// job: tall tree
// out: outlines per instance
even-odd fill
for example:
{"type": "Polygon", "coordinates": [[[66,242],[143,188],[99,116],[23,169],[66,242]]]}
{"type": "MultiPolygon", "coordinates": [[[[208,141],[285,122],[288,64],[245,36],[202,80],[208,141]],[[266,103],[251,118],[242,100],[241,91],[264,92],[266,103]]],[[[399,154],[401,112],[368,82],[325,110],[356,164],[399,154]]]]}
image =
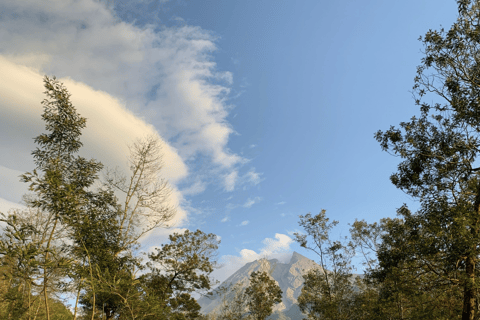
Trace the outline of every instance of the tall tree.
{"type": "Polygon", "coordinates": [[[329,222],[329,218],[326,217],[326,211],[322,210],[319,214],[312,216],[310,213],[304,216],[300,215],[299,225],[304,229],[306,233],[295,233],[295,240],[303,247],[317,254],[319,258],[319,264],[322,269],[311,269],[304,277],[304,285],[301,293],[298,299],[301,311],[307,315],[309,319],[349,319],[352,311],[351,305],[354,297],[352,269],[351,263],[351,258],[353,254],[353,245],[350,243],[345,244],[341,241],[332,241],[330,238],[330,232],[332,228],[338,224],[338,221],[329,222]]]}
{"type": "MultiPolygon", "coordinates": [[[[437,237],[432,237],[430,232],[435,231],[428,227],[422,226],[421,217],[402,212],[403,218],[383,219],[381,226],[383,230],[382,241],[377,250],[379,263],[378,267],[368,273],[367,277],[375,281],[379,292],[379,307],[384,315],[388,315],[401,319],[458,319],[462,312],[462,289],[459,283],[461,268],[454,268],[448,263],[447,258],[443,253],[438,251],[438,244],[433,242],[442,241],[437,237]]],[[[399,211],[407,210],[403,206],[399,211]]]]}
{"type": "Polygon", "coordinates": [[[156,136],[149,136],[142,139],[136,140],[130,147],[129,165],[130,173],[128,177],[117,170],[107,170],[105,177],[105,184],[107,188],[119,192],[124,201],[118,216],[120,249],[119,253],[123,250],[127,250],[133,246],[137,245],[139,240],[146,234],[156,228],[168,226],[168,222],[173,218],[176,212],[175,208],[168,204],[171,191],[168,181],[161,176],[163,165],[162,143],[156,136]]]}
{"type": "MultiPolygon", "coordinates": [[[[458,18],[449,30],[430,30],[421,40],[424,45],[424,57],[421,64],[418,68],[413,89],[416,105],[420,106],[420,117],[412,117],[410,121],[400,123],[400,128],[392,127],[384,132],[380,131],[375,134],[383,149],[404,159],[398,166],[398,171],[391,176],[392,183],[401,190],[420,201],[421,209],[416,213],[414,218],[418,224],[416,232],[422,235],[418,241],[431,244],[429,251],[416,251],[417,256],[426,253],[437,260],[424,259],[425,264],[438,276],[447,281],[452,273],[459,275],[454,281],[463,289],[463,303],[462,320],[476,320],[476,293],[479,286],[478,273],[480,242],[480,171],[477,160],[480,149],[480,76],[480,0],[458,0],[458,18]],[[425,102],[427,96],[432,103],[425,102]]],[[[409,210],[402,210],[401,214],[408,215],[409,210]]]]}
{"type": "Polygon", "coordinates": [[[120,297],[112,293],[110,284],[132,278],[132,274],[136,264],[136,260],[130,252],[124,252],[120,257],[118,253],[121,249],[118,222],[119,207],[115,206],[116,200],[112,193],[106,191],[96,193],[87,206],[85,214],[75,221],[75,231],[72,236],[74,244],[72,253],[78,260],[75,271],[75,277],[78,283],[77,295],[81,303],[94,315],[96,309],[102,310],[108,320],[122,304],[120,297]]]}
{"type": "Polygon", "coordinates": [[[222,292],[223,296],[222,300],[222,304],[218,313],[219,314],[212,314],[212,316],[216,316],[217,320],[240,320],[245,318],[247,307],[247,300],[245,296],[245,288],[242,288],[244,282],[237,282],[235,285],[231,284],[227,286],[217,288],[216,291],[218,292],[222,292]]]}
{"type": "Polygon", "coordinates": [[[73,318],[77,317],[78,301],[83,305],[84,319],[112,318],[131,319],[193,319],[199,316],[200,306],[190,294],[195,291],[204,294],[210,289],[212,281],[209,275],[213,270],[215,254],[219,241],[215,235],[188,231],[170,236],[170,243],[150,255],[149,271],[138,278],[137,271],[145,269],[135,251],[142,236],[156,228],[165,227],[175,213],[175,208],[167,204],[170,191],[167,181],[159,176],[162,165],[161,141],[151,136],[135,142],[131,148],[130,167],[132,174],[128,177],[114,171],[107,172],[103,188],[93,189],[103,164],[95,160],[88,160],[77,155],[82,145],[80,137],[87,120],[80,116],[70,101],[70,95],[61,82],[46,76],[44,80],[47,98],[42,103],[45,108],[41,118],[46,122],[46,132],[34,139],[38,146],[33,152],[35,169],[22,175],[22,180],[30,184],[31,194],[24,198],[29,210],[25,214],[18,212],[0,216],[0,221],[5,223],[0,239],[0,288],[0,314],[5,309],[9,318],[30,318],[54,320],[66,310],[55,298],[56,293],[75,292],[77,298],[73,318]],[[115,194],[119,190],[124,203],[120,205],[115,194]],[[39,308],[39,297],[42,297],[43,309],[39,308]]]}
{"type": "Polygon", "coordinates": [[[30,185],[29,189],[36,194],[27,201],[28,206],[48,212],[52,215],[53,225],[49,231],[44,251],[42,264],[43,274],[43,294],[47,319],[50,320],[48,297],[51,286],[51,274],[55,267],[52,263],[51,258],[55,232],[60,225],[68,225],[70,220],[82,215],[82,209],[86,201],[85,195],[89,193],[88,189],[95,182],[102,167],[100,163],[94,160],[89,160],[76,155],[82,145],[80,140],[81,132],[86,124],[86,119],[80,116],[70,101],[70,95],[65,87],[55,77],[51,78],[45,76],[44,81],[46,98],[42,103],[44,110],[42,117],[47,133],[42,134],[35,138],[35,142],[39,147],[32,152],[36,169],[21,176],[22,180],[30,185]]]}
{"type": "Polygon", "coordinates": [[[251,272],[250,279],[250,284],[246,289],[244,295],[249,312],[251,318],[255,320],[265,320],[268,316],[272,314],[272,309],[274,305],[282,302],[282,291],[274,279],[272,279],[268,273],[264,271],[251,272]]]}
{"type": "MultiPolygon", "coordinates": [[[[164,244],[153,253],[149,254],[149,272],[140,277],[143,294],[141,300],[146,301],[158,301],[144,306],[144,312],[151,309],[162,310],[163,318],[180,319],[194,319],[200,316],[200,307],[190,293],[196,292],[204,295],[210,290],[212,282],[210,275],[213,271],[215,264],[216,251],[220,242],[214,234],[206,234],[198,229],[194,232],[187,230],[183,233],[175,233],[169,236],[169,243],[164,244]]],[[[154,317],[145,319],[158,319],[154,317]]]]}
{"type": "MultiPolygon", "coordinates": [[[[87,220],[83,222],[82,237],[89,243],[97,243],[97,247],[88,247],[90,260],[96,263],[95,282],[96,289],[84,293],[80,300],[84,307],[85,311],[92,313],[97,309],[109,319],[125,312],[131,313],[133,309],[132,303],[140,298],[141,294],[139,289],[140,281],[136,274],[142,267],[139,259],[134,256],[134,250],[138,248],[140,239],[147,233],[157,228],[165,227],[175,214],[175,208],[169,205],[168,200],[171,190],[166,180],[160,176],[163,163],[162,158],[161,141],[152,135],[143,139],[136,140],[130,147],[129,167],[131,172],[129,176],[117,170],[106,170],[104,185],[105,190],[115,191],[124,202],[112,210],[114,205],[93,208],[94,214],[87,220]]],[[[90,264],[86,264],[83,268],[84,278],[91,272],[90,264]]],[[[95,203],[104,204],[110,203],[107,199],[95,203]]],[[[107,191],[104,196],[109,196],[107,191]]]]}

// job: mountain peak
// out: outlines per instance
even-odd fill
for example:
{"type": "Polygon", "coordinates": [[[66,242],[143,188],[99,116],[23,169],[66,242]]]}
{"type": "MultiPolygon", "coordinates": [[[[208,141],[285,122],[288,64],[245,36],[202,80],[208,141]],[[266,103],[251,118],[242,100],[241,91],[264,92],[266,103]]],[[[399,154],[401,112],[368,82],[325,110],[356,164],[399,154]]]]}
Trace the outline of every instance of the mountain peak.
{"type": "MultiPolygon", "coordinates": [[[[321,268],[315,262],[294,251],[288,263],[283,263],[276,259],[271,259],[263,258],[248,263],[238,270],[220,285],[220,287],[230,287],[239,283],[244,290],[248,286],[251,273],[255,271],[266,271],[278,284],[283,292],[282,297],[282,302],[274,307],[274,311],[285,312],[297,304],[297,299],[300,294],[303,283],[303,275],[313,268],[321,268]]],[[[233,298],[233,292],[228,292],[216,295],[213,299],[201,298],[198,301],[204,314],[218,311],[222,303],[224,297],[228,300],[233,298]]],[[[295,319],[300,319],[303,317],[299,317],[295,319]]]]}
{"type": "Polygon", "coordinates": [[[303,259],[307,259],[307,258],[300,254],[295,251],[293,253],[289,264],[291,264],[298,261],[303,259]]]}

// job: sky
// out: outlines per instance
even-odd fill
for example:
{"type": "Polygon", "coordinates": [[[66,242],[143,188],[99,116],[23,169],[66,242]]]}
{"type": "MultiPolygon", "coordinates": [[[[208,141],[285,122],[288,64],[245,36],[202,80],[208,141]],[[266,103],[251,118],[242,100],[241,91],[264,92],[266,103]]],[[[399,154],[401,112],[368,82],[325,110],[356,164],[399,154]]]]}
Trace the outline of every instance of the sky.
{"type": "Polygon", "coordinates": [[[329,219],[340,221],[331,237],[348,236],[349,223],[363,219],[372,222],[396,215],[396,209],[405,203],[415,209],[418,204],[391,184],[388,177],[396,170],[399,159],[383,152],[373,134],[407,120],[418,112],[411,95],[416,68],[422,58],[420,37],[430,29],[449,28],[457,17],[456,1],[412,0],[399,1],[247,0],[0,0],[0,203],[0,212],[19,206],[28,187],[19,181],[19,175],[34,168],[31,152],[36,147],[32,139],[44,131],[42,120],[43,75],[56,76],[66,86],[79,113],[87,118],[87,127],[82,134],[82,155],[99,160],[108,167],[127,171],[128,144],[147,135],[155,135],[162,141],[164,160],[163,177],[169,180],[173,190],[170,202],[178,208],[170,229],[158,229],[142,239],[142,248],[147,251],[163,243],[170,233],[188,229],[214,233],[221,238],[218,256],[223,268],[215,271],[216,279],[223,280],[244,264],[263,257],[287,260],[293,251],[318,260],[293,241],[293,233],[301,231],[298,215],[315,214],[326,208],[329,219]]]}

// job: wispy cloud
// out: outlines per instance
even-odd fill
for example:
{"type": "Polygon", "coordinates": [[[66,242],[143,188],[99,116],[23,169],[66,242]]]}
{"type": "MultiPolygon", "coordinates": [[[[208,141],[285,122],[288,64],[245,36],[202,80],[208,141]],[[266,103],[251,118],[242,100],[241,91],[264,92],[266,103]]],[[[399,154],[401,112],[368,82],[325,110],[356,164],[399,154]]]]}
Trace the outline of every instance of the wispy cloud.
{"type": "Polygon", "coordinates": [[[230,192],[235,190],[237,186],[243,186],[245,190],[250,186],[255,186],[262,182],[264,179],[261,178],[262,173],[258,173],[255,168],[251,168],[248,172],[241,176],[239,174],[238,170],[231,171],[230,173],[224,175],[224,190],[230,192]]]}
{"type": "MultiPolygon", "coordinates": [[[[139,120],[148,118],[173,152],[183,160],[179,162],[184,166],[200,155],[209,158],[206,166],[217,168],[217,179],[228,190],[235,190],[237,171],[247,160],[227,148],[230,135],[235,132],[226,119],[232,106],[228,104],[233,75],[227,71],[219,71],[210,54],[216,50],[216,37],[211,33],[198,27],[186,25],[169,28],[155,29],[155,25],[137,25],[119,20],[104,1],[86,0],[41,1],[37,0],[25,0],[19,1],[7,0],[1,3],[4,15],[0,21],[0,53],[11,62],[32,68],[28,73],[36,70],[40,74],[54,74],[78,85],[87,87],[101,99],[90,101],[97,106],[95,116],[105,108],[102,102],[116,103],[132,112],[130,118],[139,120]]],[[[10,121],[23,130],[31,125],[22,125],[23,121],[38,117],[38,110],[26,117],[12,118],[28,111],[21,109],[7,117],[3,111],[4,106],[0,106],[4,122],[10,121]]],[[[26,92],[30,100],[28,105],[38,104],[38,98],[44,90],[29,82],[30,88],[39,93],[33,96],[26,92]]],[[[24,131],[19,137],[27,135],[29,140],[39,132],[37,127],[24,131]]],[[[10,124],[7,136],[16,137],[19,129],[12,129],[10,124]]],[[[186,169],[171,174],[176,177],[182,176],[186,169]]],[[[95,120],[89,115],[90,125],[95,120]]],[[[196,184],[196,191],[201,190],[201,186],[196,184]]],[[[21,83],[33,77],[26,76],[21,83]]],[[[77,95],[77,100],[83,99],[77,95]]],[[[9,169],[19,169],[14,166],[9,169]]]]}
{"type": "Polygon", "coordinates": [[[244,208],[249,208],[253,206],[254,204],[259,202],[263,198],[259,197],[255,197],[255,198],[252,199],[252,198],[247,199],[247,200],[243,205],[244,208]]]}
{"type": "Polygon", "coordinates": [[[228,212],[232,211],[234,209],[239,207],[239,205],[237,204],[231,203],[227,203],[225,207],[225,210],[228,212]]]}
{"type": "Polygon", "coordinates": [[[264,179],[261,179],[261,173],[256,172],[255,169],[256,168],[252,168],[245,176],[246,181],[252,185],[258,185],[264,179]]]}
{"type": "Polygon", "coordinates": [[[196,195],[201,193],[205,191],[207,186],[207,185],[204,181],[198,180],[188,187],[181,190],[182,194],[185,195],[196,195]]]}
{"type": "Polygon", "coordinates": [[[240,225],[241,226],[245,226],[249,224],[249,221],[247,220],[243,221],[242,221],[240,225]]]}
{"type": "Polygon", "coordinates": [[[287,203],[285,201],[281,201],[281,202],[276,203],[276,205],[283,205],[287,203]]]}
{"type": "Polygon", "coordinates": [[[235,187],[238,177],[238,171],[233,171],[228,174],[224,175],[224,185],[225,191],[231,192],[232,191],[236,188],[235,187]]]}

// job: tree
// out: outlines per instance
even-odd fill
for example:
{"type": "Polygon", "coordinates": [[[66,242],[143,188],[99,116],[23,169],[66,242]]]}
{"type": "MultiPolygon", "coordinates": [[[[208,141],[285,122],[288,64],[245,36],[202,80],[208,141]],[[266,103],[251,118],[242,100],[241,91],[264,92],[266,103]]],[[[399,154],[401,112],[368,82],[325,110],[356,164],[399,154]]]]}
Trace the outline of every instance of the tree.
{"type": "Polygon", "coordinates": [[[131,148],[130,166],[131,174],[128,178],[117,171],[109,171],[101,188],[93,189],[103,164],[77,156],[82,144],[79,138],[87,120],[80,116],[70,101],[70,95],[61,82],[46,76],[44,80],[47,98],[42,103],[45,108],[41,118],[46,122],[46,132],[35,138],[38,147],[32,152],[36,169],[21,176],[23,181],[29,183],[29,190],[34,192],[24,197],[28,209],[24,212],[16,211],[0,217],[3,231],[0,236],[0,317],[23,319],[37,319],[58,320],[73,317],[58,300],[59,294],[77,294],[73,318],[77,318],[78,302],[83,308],[82,319],[166,319],[182,320],[198,318],[200,307],[190,293],[197,292],[205,295],[212,283],[210,276],[215,264],[214,258],[219,242],[215,235],[188,231],[170,236],[170,243],[149,255],[150,261],[145,267],[135,252],[142,236],[156,228],[166,227],[175,213],[175,208],[167,204],[170,191],[167,181],[159,176],[162,165],[161,142],[152,136],[136,141],[131,148]],[[137,272],[148,267],[151,271],[139,277],[137,272]],[[126,201],[120,205],[116,192],[126,201]]]}
{"type": "Polygon", "coordinates": [[[282,302],[282,291],[275,280],[271,279],[268,273],[264,272],[256,271],[251,273],[250,278],[250,284],[245,291],[244,297],[251,317],[256,320],[263,320],[272,314],[272,309],[273,305],[282,302]]]}
{"type": "Polygon", "coordinates": [[[87,211],[80,221],[76,221],[75,233],[73,239],[75,244],[73,253],[81,263],[77,264],[76,277],[80,282],[77,293],[79,299],[85,311],[95,314],[96,309],[102,312],[106,319],[111,319],[124,305],[122,297],[117,293],[118,287],[133,289],[134,271],[139,262],[132,256],[131,252],[123,252],[121,256],[117,254],[121,251],[120,230],[118,223],[118,207],[109,206],[116,201],[111,192],[106,192],[96,201],[92,201],[87,211]]]}
{"type": "MultiPolygon", "coordinates": [[[[24,210],[11,210],[7,215],[0,213],[0,221],[4,223],[0,237],[0,262],[2,270],[0,277],[4,281],[6,292],[0,293],[0,300],[8,302],[9,306],[4,306],[0,309],[8,310],[11,318],[32,318],[38,315],[39,299],[43,294],[43,285],[42,262],[49,233],[53,225],[50,215],[38,210],[28,208],[24,210]]],[[[55,264],[55,268],[50,271],[49,278],[55,280],[55,291],[60,290],[62,284],[59,278],[65,276],[64,268],[70,265],[66,250],[58,245],[65,243],[59,241],[64,237],[61,229],[57,228],[54,236],[57,243],[51,249],[50,261],[55,264]]]]}
{"type": "MultiPolygon", "coordinates": [[[[39,210],[28,208],[24,210],[12,210],[6,215],[0,213],[0,220],[3,224],[0,236],[0,319],[19,319],[26,320],[48,318],[45,310],[41,308],[42,304],[43,287],[42,262],[45,246],[52,224],[49,215],[39,210]]],[[[62,284],[55,278],[64,276],[65,272],[62,267],[69,266],[67,252],[55,246],[50,257],[57,267],[48,275],[55,280],[56,285],[62,284]]],[[[71,319],[72,315],[62,303],[51,294],[49,298],[49,308],[52,320],[71,319]]],[[[56,240],[61,239],[61,230],[57,229],[55,236],[56,240]]],[[[53,292],[62,288],[58,287],[53,292]]]]}
{"type": "MultiPolygon", "coordinates": [[[[98,179],[98,174],[103,167],[101,163],[95,160],[89,160],[76,155],[82,146],[80,139],[82,130],[86,125],[86,119],[80,116],[70,101],[70,95],[62,83],[45,75],[44,82],[47,98],[42,102],[44,109],[42,117],[46,124],[47,133],[42,134],[34,139],[38,147],[32,152],[36,169],[21,176],[22,180],[30,184],[29,189],[33,194],[26,196],[24,201],[30,209],[31,219],[35,216],[31,213],[36,211],[37,224],[25,223],[18,219],[18,214],[10,215],[7,224],[14,229],[29,230],[29,242],[41,252],[34,257],[39,265],[39,278],[42,283],[42,289],[38,294],[43,296],[46,316],[50,320],[49,297],[73,284],[78,286],[78,296],[82,289],[88,289],[84,286],[87,282],[92,290],[94,282],[92,269],[98,269],[98,263],[107,256],[101,253],[102,259],[92,260],[93,254],[100,250],[94,239],[109,239],[108,248],[112,249],[112,240],[117,238],[115,224],[119,209],[116,198],[112,190],[106,189],[93,190],[92,186],[98,179]],[[80,266],[90,269],[89,281],[85,282],[85,274],[78,273],[80,266]],[[72,278],[68,283],[64,281],[68,276],[72,278]]],[[[2,243],[12,249],[12,238],[2,243]]],[[[23,263],[29,263],[22,255],[23,263]]],[[[75,317],[77,308],[75,305],[75,317]]]]}
{"type": "Polygon", "coordinates": [[[33,315],[33,306],[36,299],[32,299],[31,293],[36,291],[38,284],[36,280],[40,276],[39,269],[40,257],[42,253],[41,248],[41,244],[36,241],[37,230],[33,224],[28,220],[23,218],[18,211],[12,212],[6,217],[3,213],[1,220],[4,224],[0,238],[1,271],[2,289],[0,294],[1,302],[0,309],[4,310],[3,318],[11,318],[15,317],[20,319],[24,316],[28,317],[33,315]]]}
{"type": "Polygon", "coordinates": [[[379,223],[368,224],[364,219],[360,221],[356,220],[351,226],[350,231],[351,239],[357,253],[360,253],[363,258],[364,273],[362,277],[356,277],[354,285],[355,289],[352,310],[352,320],[369,319],[393,319],[391,310],[398,310],[382,296],[382,286],[386,283],[380,283],[373,275],[378,268],[378,257],[379,249],[382,243],[382,236],[388,234],[385,227],[387,219],[381,219],[379,223]]]}
{"type": "Polygon", "coordinates": [[[69,222],[76,217],[81,216],[83,207],[90,188],[97,178],[102,166],[99,162],[75,155],[83,145],[80,140],[81,130],[86,126],[86,119],[80,116],[70,101],[70,95],[67,90],[55,77],[51,78],[45,76],[44,81],[47,98],[42,102],[44,109],[42,117],[46,124],[47,133],[42,134],[35,138],[35,143],[40,146],[32,152],[36,169],[23,175],[21,180],[30,184],[29,189],[36,195],[27,199],[27,205],[49,213],[54,225],[49,229],[42,260],[42,274],[43,286],[42,293],[44,297],[46,316],[50,320],[50,314],[48,300],[49,290],[52,286],[52,272],[56,269],[52,259],[54,253],[52,247],[55,240],[54,236],[58,228],[63,225],[73,225],[69,222]]]}
{"type": "Polygon", "coordinates": [[[109,189],[119,191],[125,200],[119,215],[118,220],[120,230],[119,239],[123,250],[127,250],[138,243],[138,240],[146,234],[156,228],[168,226],[168,222],[173,218],[176,212],[175,208],[167,204],[171,191],[168,181],[160,176],[163,165],[161,141],[153,135],[136,141],[130,147],[130,152],[129,165],[131,174],[128,178],[123,174],[117,170],[107,170],[105,177],[105,186],[109,189]]]}
{"type": "MultiPolygon", "coordinates": [[[[140,282],[136,275],[137,271],[143,268],[139,259],[134,257],[134,250],[138,247],[140,239],[147,233],[154,229],[167,226],[168,221],[172,219],[175,213],[175,209],[167,204],[171,190],[166,180],[160,177],[162,165],[161,141],[155,137],[151,136],[136,141],[130,147],[130,155],[129,159],[130,173],[128,177],[117,170],[108,170],[105,175],[104,189],[112,192],[116,191],[124,202],[112,211],[107,207],[93,209],[97,211],[89,220],[83,223],[82,236],[90,244],[97,243],[97,247],[90,247],[89,254],[96,263],[94,270],[96,291],[86,292],[81,299],[85,312],[93,312],[96,308],[109,319],[123,312],[132,313],[133,307],[132,303],[138,303],[141,295],[140,282]],[[103,220],[99,219],[102,214],[103,220]]],[[[92,272],[88,263],[83,268],[86,275],[92,272]]],[[[108,203],[108,201],[102,201],[98,203],[108,203]]]]}
{"type": "Polygon", "coordinates": [[[220,308],[217,320],[239,320],[245,317],[247,309],[247,299],[245,296],[245,289],[242,288],[243,283],[239,282],[234,285],[230,285],[226,287],[217,288],[217,292],[223,291],[223,297],[222,304],[220,308]]]}
{"type": "MultiPolygon", "coordinates": [[[[453,319],[458,318],[462,311],[462,295],[461,288],[458,284],[459,275],[457,270],[452,269],[442,261],[446,258],[437,252],[435,244],[431,242],[437,239],[423,233],[427,230],[422,227],[417,217],[403,212],[405,218],[383,219],[381,228],[383,229],[382,242],[377,249],[379,264],[377,268],[369,273],[368,277],[377,283],[379,291],[379,305],[383,313],[400,318],[431,319],[453,319]]],[[[403,206],[400,210],[407,210],[403,206]]]]}
{"type": "Polygon", "coordinates": [[[383,150],[390,151],[404,160],[398,166],[398,171],[391,176],[392,183],[401,190],[420,201],[421,209],[410,218],[408,209],[400,212],[407,219],[414,219],[419,224],[415,231],[422,236],[415,240],[431,244],[432,248],[418,247],[414,254],[421,257],[425,266],[438,277],[454,286],[461,286],[463,293],[463,303],[462,320],[472,320],[477,318],[476,302],[478,268],[480,244],[480,168],[475,166],[480,149],[479,130],[480,118],[480,58],[478,54],[480,42],[480,1],[458,0],[458,18],[448,32],[443,29],[429,31],[421,40],[424,45],[424,57],[415,77],[413,89],[415,104],[420,107],[420,117],[412,117],[410,121],[400,123],[400,128],[392,127],[385,132],[379,131],[375,135],[383,150]],[[432,103],[425,102],[425,97],[435,96],[432,103]],[[454,273],[458,276],[454,281],[450,276],[454,273]]]}
{"type": "Polygon", "coordinates": [[[338,224],[338,221],[333,221],[329,224],[329,218],[326,217],[326,211],[322,210],[319,214],[312,216],[310,213],[304,216],[300,215],[300,220],[299,224],[306,232],[307,234],[295,233],[295,240],[303,247],[316,253],[320,259],[319,264],[322,269],[314,269],[309,271],[304,277],[304,285],[298,299],[300,310],[307,315],[309,319],[349,319],[351,315],[353,296],[354,292],[352,283],[353,279],[352,274],[351,258],[353,254],[353,244],[344,245],[341,241],[334,241],[330,240],[329,233],[332,228],[338,224]]]}
{"type": "Polygon", "coordinates": [[[212,280],[209,276],[214,270],[216,251],[220,242],[215,234],[206,234],[198,229],[194,232],[187,230],[183,233],[175,233],[169,236],[170,242],[156,249],[156,252],[148,255],[150,260],[147,265],[151,272],[141,276],[142,290],[147,293],[142,299],[151,298],[157,299],[158,303],[149,307],[165,310],[165,314],[169,314],[171,319],[194,319],[200,316],[200,305],[189,295],[193,292],[204,294],[211,288],[212,280]]]}

